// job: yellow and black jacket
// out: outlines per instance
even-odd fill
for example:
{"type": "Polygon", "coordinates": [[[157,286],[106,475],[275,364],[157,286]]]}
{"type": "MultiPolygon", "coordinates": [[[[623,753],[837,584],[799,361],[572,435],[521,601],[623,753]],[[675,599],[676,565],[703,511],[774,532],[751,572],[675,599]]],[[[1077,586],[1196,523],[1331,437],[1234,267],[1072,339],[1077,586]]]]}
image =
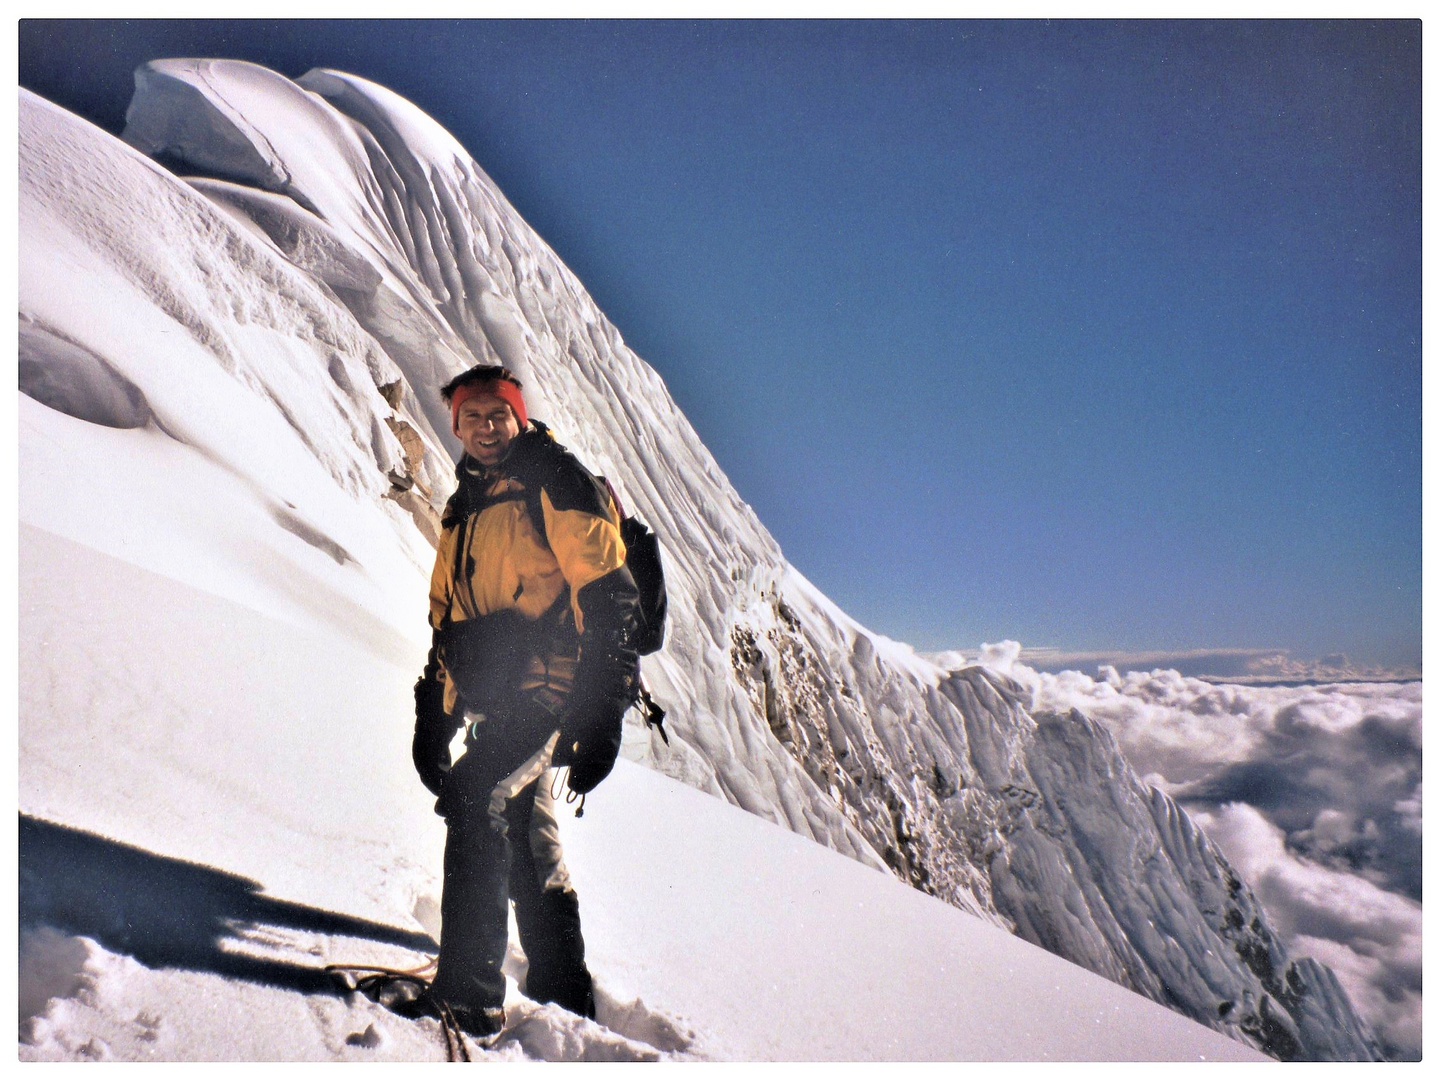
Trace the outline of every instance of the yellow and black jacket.
{"type": "Polygon", "coordinates": [[[607,489],[536,420],[516,438],[505,461],[487,471],[466,454],[457,467],[458,488],[445,509],[430,590],[430,620],[437,639],[427,671],[443,684],[443,712],[458,717],[462,706],[486,712],[495,702],[469,700],[490,692],[460,694],[468,672],[447,670],[461,663],[496,674],[507,684],[497,691],[500,695],[517,693],[557,713],[572,696],[591,698],[628,693],[636,658],[625,646],[635,614],[636,590],[626,564],[619,515],[607,489]],[[465,650],[453,646],[458,633],[471,638],[465,650]]]}

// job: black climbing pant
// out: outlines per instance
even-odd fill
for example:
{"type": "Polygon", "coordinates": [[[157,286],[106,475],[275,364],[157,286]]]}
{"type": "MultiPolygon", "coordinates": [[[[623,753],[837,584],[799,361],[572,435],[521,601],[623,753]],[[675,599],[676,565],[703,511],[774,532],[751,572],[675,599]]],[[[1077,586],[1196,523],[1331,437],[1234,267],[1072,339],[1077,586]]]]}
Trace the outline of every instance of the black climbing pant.
{"type": "Polygon", "coordinates": [[[592,979],[586,967],[577,899],[564,866],[547,774],[556,741],[553,717],[488,720],[476,726],[445,782],[439,805],[449,826],[444,861],[441,950],[432,992],[447,1002],[477,1009],[502,1005],[506,986],[501,968],[506,954],[508,902],[513,900],[520,941],[528,962],[525,991],[534,1001],[553,1002],[582,1016],[595,1017],[592,979]]]}

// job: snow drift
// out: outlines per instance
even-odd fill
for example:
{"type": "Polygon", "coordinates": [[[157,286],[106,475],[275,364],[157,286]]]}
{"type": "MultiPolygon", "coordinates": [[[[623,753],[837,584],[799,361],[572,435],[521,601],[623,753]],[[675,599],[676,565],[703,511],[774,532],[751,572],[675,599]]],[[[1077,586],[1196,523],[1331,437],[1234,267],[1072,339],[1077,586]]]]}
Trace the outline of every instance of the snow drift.
{"type": "MultiPolygon", "coordinates": [[[[574,278],[452,138],[410,103],[356,77],[317,69],[296,81],[238,61],[157,61],[139,70],[123,143],[23,92],[20,117],[22,520],[36,528],[360,651],[385,671],[385,726],[370,719],[353,767],[396,799],[379,818],[356,801],[357,820],[384,837],[367,894],[381,920],[417,920],[392,893],[424,894],[426,856],[404,840],[409,802],[428,811],[408,774],[402,672],[418,671],[427,639],[423,601],[437,511],[448,493],[453,438],[436,387],[473,362],[503,362],[520,374],[533,413],[615,487],[663,541],[673,622],[665,650],[645,660],[646,681],[670,710],[670,747],[637,725],[627,730],[625,756],[828,847],[1271,1055],[1289,1058],[1373,1058],[1377,1048],[1328,968],[1288,957],[1251,891],[1182,809],[1133,774],[1110,735],[1078,712],[1032,712],[1029,692],[992,668],[945,669],[857,625],[796,572],[705,449],[656,374],[631,352],[574,278]]],[[[168,762],[165,782],[97,804],[57,743],[79,738],[103,694],[67,701],[63,673],[22,701],[22,812],[248,876],[244,843],[220,817],[194,816],[211,791],[294,788],[292,830],[316,837],[341,821],[305,783],[351,735],[332,710],[273,700],[316,737],[304,746],[246,746],[255,763],[239,775],[206,767],[234,729],[194,721],[207,706],[170,697],[159,656],[134,709],[170,708],[115,782],[168,762]]],[[[272,856],[252,873],[273,894],[314,895],[313,870],[281,870],[272,856]]],[[[328,910],[356,911],[348,872],[314,900],[328,910]]],[[[97,642],[82,649],[91,679],[113,661],[97,642]]],[[[22,661],[22,678],[49,671],[42,651],[22,661]]],[[[241,701],[257,688],[217,671],[241,701]]],[[[254,653],[236,659],[268,672],[275,664],[254,653]]],[[[138,608],[136,620],[164,622],[163,609],[138,608]]],[[[196,664],[230,663],[209,651],[196,664]]]]}

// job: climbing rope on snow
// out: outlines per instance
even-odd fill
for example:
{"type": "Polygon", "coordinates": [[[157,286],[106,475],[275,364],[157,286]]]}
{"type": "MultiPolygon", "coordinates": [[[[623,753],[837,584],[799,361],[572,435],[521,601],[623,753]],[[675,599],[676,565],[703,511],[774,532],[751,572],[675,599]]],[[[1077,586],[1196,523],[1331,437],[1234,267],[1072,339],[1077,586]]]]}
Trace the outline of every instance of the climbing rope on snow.
{"type": "Polygon", "coordinates": [[[438,958],[430,958],[426,963],[412,969],[400,969],[354,964],[328,964],[324,970],[343,984],[347,990],[353,990],[402,1015],[410,1015],[404,1007],[413,1006],[414,1017],[428,1014],[427,1009],[433,1009],[439,1021],[449,1062],[471,1062],[463,1031],[446,1001],[428,997],[432,976],[437,966],[438,958]]]}

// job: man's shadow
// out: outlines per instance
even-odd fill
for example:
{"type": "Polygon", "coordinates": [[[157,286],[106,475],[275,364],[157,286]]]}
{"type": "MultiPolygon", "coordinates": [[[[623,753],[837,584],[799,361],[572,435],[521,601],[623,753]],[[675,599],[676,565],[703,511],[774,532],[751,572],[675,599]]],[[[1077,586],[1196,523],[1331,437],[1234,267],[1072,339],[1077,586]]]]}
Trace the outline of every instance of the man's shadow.
{"type": "Polygon", "coordinates": [[[216,869],[161,856],[108,839],[20,814],[19,822],[19,926],[44,926],[93,939],[110,951],[129,955],[149,968],[179,968],[216,974],[308,994],[336,992],[324,969],[237,953],[221,946],[245,927],[266,925],[324,934],[352,936],[422,950],[434,950],[435,942],[427,935],[261,895],[262,884],[216,869]]]}

